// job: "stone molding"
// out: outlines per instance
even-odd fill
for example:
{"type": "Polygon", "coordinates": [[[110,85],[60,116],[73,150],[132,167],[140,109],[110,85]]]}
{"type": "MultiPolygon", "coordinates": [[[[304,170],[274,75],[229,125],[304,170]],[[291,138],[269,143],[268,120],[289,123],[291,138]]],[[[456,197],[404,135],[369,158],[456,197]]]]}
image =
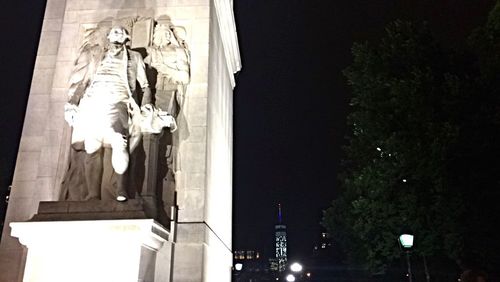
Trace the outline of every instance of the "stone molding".
{"type": "Polygon", "coordinates": [[[128,236],[132,236],[140,241],[144,245],[155,250],[159,250],[164,242],[168,240],[169,232],[152,219],[125,219],[121,220],[61,221],[16,222],[9,223],[12,229],[11,235],[18,238],[21,243],[28,247],[35,245],[48,245],[52,243],[58,244],[62,244],[65,239],[77,244],[77,238],[81,236],[88,239],[93,238],[99,239],[102,238],[120,238],[120,234],[128,236]],[[48,232],[50,236],[45,236],[48,232]]]}
{"type": "MultiPolygon", "coordinates": [[[[238,41],[234,15],[233,8],[233,0],[214,0],[214,5],[222,42],[226,59],[228,71],[230,74],[234,74],[240,71],[242,66],[240,57],[238,41]]],[[[230,76],[232,87],[234,88],[236,84],[234,75],[230,76]]]]}
{"type": "Polygon", "coordinates": [[[170,267],[166,266],[170,260],[170,245],[167,240],[170,233],[152,219],[140,219],[136,220],[110,220],[76,221],[15,222],[11,223],[12,236],[18,237],[20,242],[26,246],[28,250],[23,281],[43,281],[60,282],[73,281],[77,282],[92,281],[100,282],[115,281],[142,281],[146,282],[161,281],[169,281],[164,278],[170,276],[170,267]]]}

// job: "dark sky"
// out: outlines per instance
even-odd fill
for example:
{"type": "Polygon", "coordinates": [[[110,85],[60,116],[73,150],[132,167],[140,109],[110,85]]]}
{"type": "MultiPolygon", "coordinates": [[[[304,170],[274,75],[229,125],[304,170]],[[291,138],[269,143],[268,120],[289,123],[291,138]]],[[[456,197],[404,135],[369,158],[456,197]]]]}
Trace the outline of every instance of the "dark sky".
{"type": "MultiPolygon", "coordinates": [[[[267,255],[273,254],[273,233],[277,215],[277,204],[282,203],[285,222],[288,228],[288,248],[291,258],[309,254],[320,230],[321,210],[327,207],[338,190],[337,176],[341,155],[341,147],[346,133],[345,118],[348,108],[349,90],[341,72],[351,61],[350,47],[354,41],[374,41],[382,35],[386,24],[395,19],[427,20],[437,37],[450,47],[461,41],[472,29],[485,21],[487,13],[493,4],[493,0],[460,1],[442,0],[363,0],[234,0],[235,10],[243,67],[237,78],[235,93],[234,188],[234,249],[257,249],[267,255]]],[[[1,94],[0,176],[2,192],[11,181],[29,88],[45,1],[41,0],[24,1],[0,1],[1,51],[0,56],[1,94]]]]}
{"type": "Polygon", "coordinates": [[[428,21],[436,36],[451,48],[473,29],[483,22],[494,1],[461,1],[421,0],[368,1],[356,0],[329,1],[275,0],[235,0],[235,8],[243,65],[235,92],[235,154],[234,179],[235,183],[234,210],[235,249],[262,249],[267,254],[273,254],[273,225],[276,221],[276,203],[281,202],[284,208],[284,220],[288,228],[288,252],[292,258],[309,254],[320,231],[321,210],[328,206],[338,190],[337,175],[341,157],[341,149],[346,131],[346,115],[348,108],[349,90],[341,71],[351,63],[350,49],[353,42],[374,41],[382,35],[386,24],[398,18],[428,21]]]}

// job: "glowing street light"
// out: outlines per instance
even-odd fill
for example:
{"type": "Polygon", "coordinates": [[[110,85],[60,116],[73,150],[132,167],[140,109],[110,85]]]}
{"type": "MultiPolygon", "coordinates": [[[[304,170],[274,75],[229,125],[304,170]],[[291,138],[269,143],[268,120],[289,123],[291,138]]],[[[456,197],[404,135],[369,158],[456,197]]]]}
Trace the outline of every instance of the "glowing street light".
{"type": "Polygon", "coordinates": [[[410,234],[403,234],[399,236],[399,241],[402,247],[406,250],[410,250],[413,246],[414,236],[410,234]]]}
{"type": "Polygon", "coordinates": [[[294,282],[296,279],[294,275],[292,274],[290,274],[286,276],[286,281],[290,282],[294,282]]]}
{"type": "Polygon", "coordinates": [[[243,264],[241,263],[236,263],[234,267],[235,267],[235,270],[240,271],[242,270],[243,264]]]}
{"type": "Polygon", "coordinates": [[[290,270],[294,272],[298,272],[302,271],[303,267],[300,263],[294,262],[296,263],[291,264],[290,269],[292,269],[290,270]]]}
{"type": "Polygon", "coordinates": [[[406,233],[399,235],[399,242],[403,248],[406,252],[406,256],[407,262],[408,272],[409,282],[412,282],[412,276],[410,258],[410,251],[413,246],[414,238],[415,237],[411,234],[406,233]]]}

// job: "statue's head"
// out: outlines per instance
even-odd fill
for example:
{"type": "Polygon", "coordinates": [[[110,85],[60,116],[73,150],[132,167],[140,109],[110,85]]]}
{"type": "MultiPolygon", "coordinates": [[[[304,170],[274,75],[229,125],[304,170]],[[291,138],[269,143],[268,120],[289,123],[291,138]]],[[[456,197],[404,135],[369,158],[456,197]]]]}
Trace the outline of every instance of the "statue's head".
{"type": "Polygon", "coordinates": [[[161,24],[160,24],[155,27],[153,37],[153,43],[155,46],[162,47],[167,45],[171,43],[172,32],[168,26],[161,24]]]}
{"type": "Polygon", "coordinates": [[[123,44],[127,41],[130,40],[130,37],[127,30],[124,27],[120,26],[114,26],[110,31],[107,37],[110,43],[123,44]]]}

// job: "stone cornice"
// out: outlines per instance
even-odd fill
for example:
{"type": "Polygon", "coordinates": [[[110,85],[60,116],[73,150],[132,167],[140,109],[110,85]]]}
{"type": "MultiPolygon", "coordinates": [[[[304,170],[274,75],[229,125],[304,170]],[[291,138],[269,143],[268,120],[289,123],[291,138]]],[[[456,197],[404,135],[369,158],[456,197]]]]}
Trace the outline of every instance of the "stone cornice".
{"type": "Polygon", "coordinates": [[[221,36],[222,41],[228,69],[229,73],[234,75],[230,76],[233,89],[236,84],[234,74],[241,70],[241,61],[238,42],[234,15],[233,8],[233,0],[213,0],[216,14],[221,36]]]}

